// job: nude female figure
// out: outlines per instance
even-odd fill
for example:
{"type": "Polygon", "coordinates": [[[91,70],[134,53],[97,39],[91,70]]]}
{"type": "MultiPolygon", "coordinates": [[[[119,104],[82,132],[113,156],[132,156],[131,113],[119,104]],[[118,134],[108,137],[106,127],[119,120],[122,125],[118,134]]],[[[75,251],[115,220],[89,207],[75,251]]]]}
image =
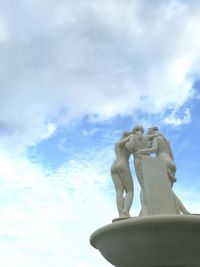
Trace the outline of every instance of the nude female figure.
{"type": "Polygon", "coordinates": [[[116,201],[120,220],[121,219],[129,218],[130,216],[129,212],[133,199],[133,182],[129,164],[129,161],[130,153],[125,146],[125,145],[128,141],[130,137],[131,132],[125,132],[122,136],[122,137],[119,141],[115,143],[115,149],[116,158],[112,165],[111,170],[111,174],[113,182],[115,187],[116,193],[116,201]],[[125,192],[125,197],[124,195],[125,192]]]}
{"type": "MultiPolygon", "coordinates": [[[[141,188],[140,194],[140,198],[141,206],[140,216],[147,214],[147,203],[145,194],[143,178],[142,167],[141,156],[140,158],[137,154],[137,151],[144,148],[147,148],[148,144],[148,139],[145,135],[144,137],[144,130],[142,126],[140,125],[138,125],[133,128],[132,133],[129,140],[126,144],[126,146],[130,153],[132,153],[134,157],[134,166],[136,175],[141,188]]],[[[148,154],[145,156],[149,157],[148,154]]]]}
{"type": "MultiPolygon", "coordinates": [[[[165,162],[167,174],[172,187],[174,182],[176,182],[175,174],[176,170],[176,166],[175,164],[173,155],[168,141],[164,136],[160,134],[157,127],[153,127],[148,130],[147,135],[151,143],[151,147],[150,148],[142,149],[137,152],[137,155],[144,154],[155,153],[157,157],[165,162]]],[[[184,214],[189,214],[189,213],[181,201],[175,194],[172,190],[177,206],[177,210],[178,214],[180,212],[184,214]]]]}

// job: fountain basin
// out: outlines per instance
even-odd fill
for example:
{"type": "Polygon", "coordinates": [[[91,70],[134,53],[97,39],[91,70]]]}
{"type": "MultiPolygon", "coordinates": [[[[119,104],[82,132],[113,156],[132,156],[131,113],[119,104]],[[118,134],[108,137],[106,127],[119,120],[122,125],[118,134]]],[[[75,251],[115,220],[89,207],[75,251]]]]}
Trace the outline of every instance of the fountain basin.
{"type": "Polygon", "coordinates": [[[200,216],[196,215],[152,215],[154,216],[139,217],[118,221],[103,227],[95,231],[91,236],[90,241],[91,245],[100,251],[104,258],[116,267],[200,267],[200,216]]]}

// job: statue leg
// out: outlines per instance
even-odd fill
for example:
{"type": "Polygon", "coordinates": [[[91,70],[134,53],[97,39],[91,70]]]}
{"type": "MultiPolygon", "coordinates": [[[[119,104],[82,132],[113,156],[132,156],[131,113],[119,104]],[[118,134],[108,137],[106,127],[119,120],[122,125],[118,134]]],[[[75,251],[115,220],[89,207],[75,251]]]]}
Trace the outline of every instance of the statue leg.
{"type": "Polygon", "coordinates": [[[111,174],[114,185],[116,192],[116,202],[119,215],[121,214],[124,207],[124,196],[123,198],[124,187],[121,181],[119,174],[115,171],[111,170],[111,174]]]}
{"type": "Polygon", "coordinates": [[[124,170],[123,173],[123,182],[126,194],[124,198],[124,207],[122,211],[122,212],[124,215],[129,217],[130,216],[129,212],[132,204],[133,198],[133,189],[134,189],[132,177],[129,166],[127,166],[127,170],[124,170]]]}
{"type": "Polygon", "coordinates": [[[146,200],[144,187],[143,176],[142,168],[141,159],[135,157],[134,160],[135,172],[139,183],[141,188],[140,195],[141,210],[139,216],[143,216],[148,215],[148,211],[147,202],[146,200]]]}
{"type": "Polygon", "coordinates": [[[176,200],[179,211],[183,214],[190,214],[190,213],[185,207],[181,201],[176,195],[174,192],[174,196],[176,200]]]}
{"type": "MultiPolygon", "coordinates": [[[[181,201],[176,195],[174,192],[173,192],[176,203],[178,213],[181,214],[179,213],[186,214],[190,214],[190,213],[185,207],[181,201]]],[[[176,182],[175,173],[175,172],[173,173],[172,169],[170,172],[168,169],[168,173],[167,171],[169,179],[171,182],[171,187],[173,187],[173,183],[176,182]]]]}

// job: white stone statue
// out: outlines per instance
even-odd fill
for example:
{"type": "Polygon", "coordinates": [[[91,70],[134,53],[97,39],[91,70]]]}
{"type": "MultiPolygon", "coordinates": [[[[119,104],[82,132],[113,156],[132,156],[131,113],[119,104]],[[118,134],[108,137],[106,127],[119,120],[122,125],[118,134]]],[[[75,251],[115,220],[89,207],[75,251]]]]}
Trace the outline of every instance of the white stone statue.
{"type": "Polygon", "coordinates": [[[174,160],[169,141],[159,132],[158,127],[152,127],[148,129],[147,135],[150,142],[151,143],[150,148],[138,151],[138,154],[155,153],[157,158],[159,158],[165,162],[166,166],[167,173],[168,177],[172,184],[172,186],[174,182],[176,182],[175,174],[176,170],[176,166],[174,160]]]}
{"type": "MultiPolygon", "coordinates": [[[[174,159],[170,145],[169,141],[159,132],[158,127],[152,127],[148,129],[147,135],[151,144],[149,148],[142,149],[138,151],[137,152],[137,157],[138,155],[141,159],[141,155],[146,155],[151,153],[155,153],[158,160],[159,158],[160,162],[164,164],[164,169],[166,173],[168,179],[170,183],[172,188],[174,182],[176,182],[175,174],[176,170],[176,166],[174,160],[174,159]]],[[[181,214],[179,213],[185,214],[189,214],[189,213],[180,200],[175,194],[172,189],[171,192],[173,196],[175,211],[176,213],[181,214]]],[[[167,188],[169,195],[170,193],[169,188],[167,188]]],[[[165,190],[161,193],[165,194],[165,190]]],[[[162,207],[161,209],[161,214],[162,212],[162,207]]],[[[163,213],[165,212],[163,209],[163,213]]]]}
{"type": "Polygon", "coordinates": [[[115,149],[116,158],[112,165],[111,170],[111,174],[113,182],[115,187],[116,193],[116,199],[117,207],[119,215],[119,219],[131,218],[130,217],[129,211],[133,200],[133,182],[129,164],[129,161],[130,153],[125,146],[125,145],[128,141],[132,133],[128,132],[124,132],[121,139],[117,142],[115,144],[115,149]]]}
{"type": "MultiPolygon", "coordinates": [[[[140,214],[141,216],[146,214],[147,202],[145,195],[144,184],[143,180],[142,163],[141,158],[137,153],[139,150],[147,148],[148,144],[148,139],[145,135],[144,137],[144,130],[142,126],[140,125],[138,125],[133,128],[132,133],[132,134],[126,144],[126,148],[130,151],[129,152],[133,154],[134,158],[134,166],[136,175],[141,188],[140,195],[141,209],[140,214]]],[[[149,157],[147,153],[145,156],[148,157],[149,157]]]]}
{"type": "Polygon", "coordinates": [[[176,167],[169,142],[159,131],[157,127],[150,127],[146,135],[144,135],[144,130],[142,126],[138,125],[133,128],[132,132],[124,132],[120,140],[115,145],[115,150],[116,158],[111,168],[111,174],[116,192],[116,200],[119,217],[118,219],[122,219],[131,218],[129,213],[133,199],[133,182],[129,162],[130,155],[133,154],[134,160],[134,166],[136,175],[141,188],[140,197],[141,207],[140,216],[144,216],[160,214],[189,214],[189,213],[180,200],[173,191],[172,187],[176,179],[175,177],[176,167]],[[151,157],[153,152],[157,157],[151,157]]]}
{"type": "Polygon", "coordinates": [[[120,139],[115,145],[116,158],[112,165],[111,172],[112,177],[116,191],[116,198],[119,217],[111,222],[119,221],[116,223],[109,224],[98,229],[91,235],[90,242],[93,247],[99,250],[104,258],[114,266],[119,267],[131,267],[135,266],[140,267],[161,267],[165,266],[174,267],[199,267],[200,263],[199,243],[200,241],[200,216],[194,215],[184,215],[189,213],[175,194],[172,189],[174,182],[176,182],[176,167],[169,141],[160,133],[157,127],[151,127],[145,136],[143,126],[135,126],[131,132],[125,132],[120,139]],[[135,172],[141,187],[141,209],[140,216],[136,218],[130,218],[129,212],[133,198],[133,183],[129,163],[129,157],[133,153],[135,172]]]}

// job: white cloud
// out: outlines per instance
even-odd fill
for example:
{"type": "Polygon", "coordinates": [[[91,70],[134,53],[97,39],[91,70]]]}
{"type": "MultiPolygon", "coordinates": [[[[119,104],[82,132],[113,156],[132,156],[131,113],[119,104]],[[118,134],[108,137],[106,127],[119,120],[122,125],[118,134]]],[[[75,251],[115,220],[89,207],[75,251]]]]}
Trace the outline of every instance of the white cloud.
{"type": "Polygon", "coordinates": [[[87,1],[40,1],[21,1],[16,5],[11,5],[11,1],[0,1],[1,10],[0,15],[1,27],[6,30],[9,38],[1,44],[0,79],[1,103],[0,110],[1,142],[4,147],[25,147],[35,143],[47,132],[49,122],[53,123],[56,128],[59,123],[65,123],[70,119],[88,114],[92,115],[96,114],[98,118],[104,119],[119,114],[130,114],[138,109],[152,113],[156,113],[162,111],[170,106],[179,107],[189,98],[192,92],[193,76],[187,76],[191,73],[195,73],[199,69],[200,47],[199,19],[200,13],[200,6],[197,2],[191,3],[180,1],[168,1],[164,6],[162,2],[146,1],[87,1]]]}
{"type": "Polygon", "coordinates": [[[50,137],[54,134],[56,130],[56,126],[52,123],[47,123],[47,132],[46,133],[44,132],[40,137],[41,141],[42,140],[46,139],[50,137]]]}
{"type": "Polygon", "coordinates": [[[187,74],[191,68],[191,67],[193,60],[190,58],[186,56],[175,60],[174,62],[174,66],[172,66],[171,70],[173,77],[174,80],[178,83],[184,80],[187,74]]]}
{"type": "Polygon", "coordinates": [[[164,123],[167,124],[175,126],[180,126],[178,125],[186,124],[190,123],[191,119],[191,115],[190,110],[191,109],[187,108],[184,113],[183,118],[179,118],[176,113],[178,112],[175,110],[173,110],[170,115],[171,116],[169,116],[164,119],[164,123]]]}
{"type": "MultiPolygon", "coordinates": [[[[109,222],[115,217],[117,212],[114,202],[114,189],[110,189],[107,166],[113,152],[99,150],[88,153],[83,160],[77,157],[63,165],[53,174],[47,175],[41,166],[32,163],[23,156],[19,156],[15,153],[55,134],[59,126],[67,123],[75,118],[82,117],[87,114],[93,120],[108,119],[116,115],[132,114],[138,110],[154,113],[161,112],[170,106],[174,108],[171,116],[165,119],[165,123],[176,125],[189,123],[191,118],[190,110],[186,109],[184,117],[179,117],[179,109],[193,93],[192,88],[195,77],[189,74],[199,71],[200,47],[200,37],[199,26],[200,6],[199,2],[167,1],[164,6],[162,1],[128,1],[104,0],[74,1],[54,0],[34,1],[20,0],[15,3],[10,0],[0,1],[0,136],[1,153],[0,158],[0,193],[1,197],[0,210],[0,234],[2,238],[0,244],[0,261],[3,267],[46,266],[51,267],[60,266],[83,267],[102,266],[111,266],[89,244],[89,237],[93,230],[109,222]],[[13,153],[2,154],[4,149],[13,153]]],[[[189,204],[199,202],[198,195],[192,187],[191,194],[196,197],[192,200],[188,195],[184,196],[189,204]]],[[[98,129],[94,128],[90,131],[83,130],[83,135],[93,135],[98,129]]],[[[133,215],[138,214],[139,208],[137,201],[133,205],[133,215]]],[[[137,191],[135,199],[139,199],[137,191]]],[[[193,210],[198,209],[198,204],[193,210]]]]}
{"type": "Polygon", "coordinates": [[[0,23],[0,43],[6,42],[7,41],[9,37],[8,38],[8,34],[4,26],[0,23]]]}
{"type": "MultiPolygon", "coordinates": [[[[0,193],[1,197],[0,210],[1,217],[0,224],[0,234],[1,238],[0,247],[0,261],[3,267],[24,267],[28,265],[31,267],[44,267],[42,266],[54,267],[59,265],[59,267],[69,266],[73,267],[82,266],[111,266],[103,258],[98,251],[91,247],[89,243],[89,238],[93,231],[109,222],[118,215],[115,203],[114,189],[110,187],[108,180],[108,176],[104,171],[105,165],[103,161],[99,163],[99,158],[88,161],[74,160],[66,163],[58,170],[53,174],[45,175],[41,167],[28,161],[26,158],[14,158],[8,155],[1,155],[0,176],[0,193]]],[[[194,203],[199,203],[199,185],[193,183],[193,185],[187,187],[186,192],[184,188],[178,187],[175,191],[189,210],[194,213],[198,213],[199,205],[194,203]]],[[[139,200],[139,193],[137,191],[133,205],[134,215],[139,211],[137,200],[139,200]]],[[[99,157],[102,158],[101,151],[99,157]]]]}
{"type": "Polygon", "coordinates": [[[56,173],[49,175],[45,175],[41,167],[28,161],[26,158],[14,158],[8,155],[1,155],[0,178],[1,187],[0,190],[1,197],[0,210],[1,217],[0,224],[0,234],[1,238],[0,247],[1,251],[0,256],[0,262],[5,267],[26,266],[37,267],[47,266],[51,267],[60,266],[90,266],[94,265],[98,262],[99,266],[110,266],[89,243],[89,238],[93,231],[107,223],[110,223],[116,212],[113,201],[107,193],[106,178],[101,169],[95,169],[92,165],[82,162],[74,161],[62,166],[56,173]]]}

